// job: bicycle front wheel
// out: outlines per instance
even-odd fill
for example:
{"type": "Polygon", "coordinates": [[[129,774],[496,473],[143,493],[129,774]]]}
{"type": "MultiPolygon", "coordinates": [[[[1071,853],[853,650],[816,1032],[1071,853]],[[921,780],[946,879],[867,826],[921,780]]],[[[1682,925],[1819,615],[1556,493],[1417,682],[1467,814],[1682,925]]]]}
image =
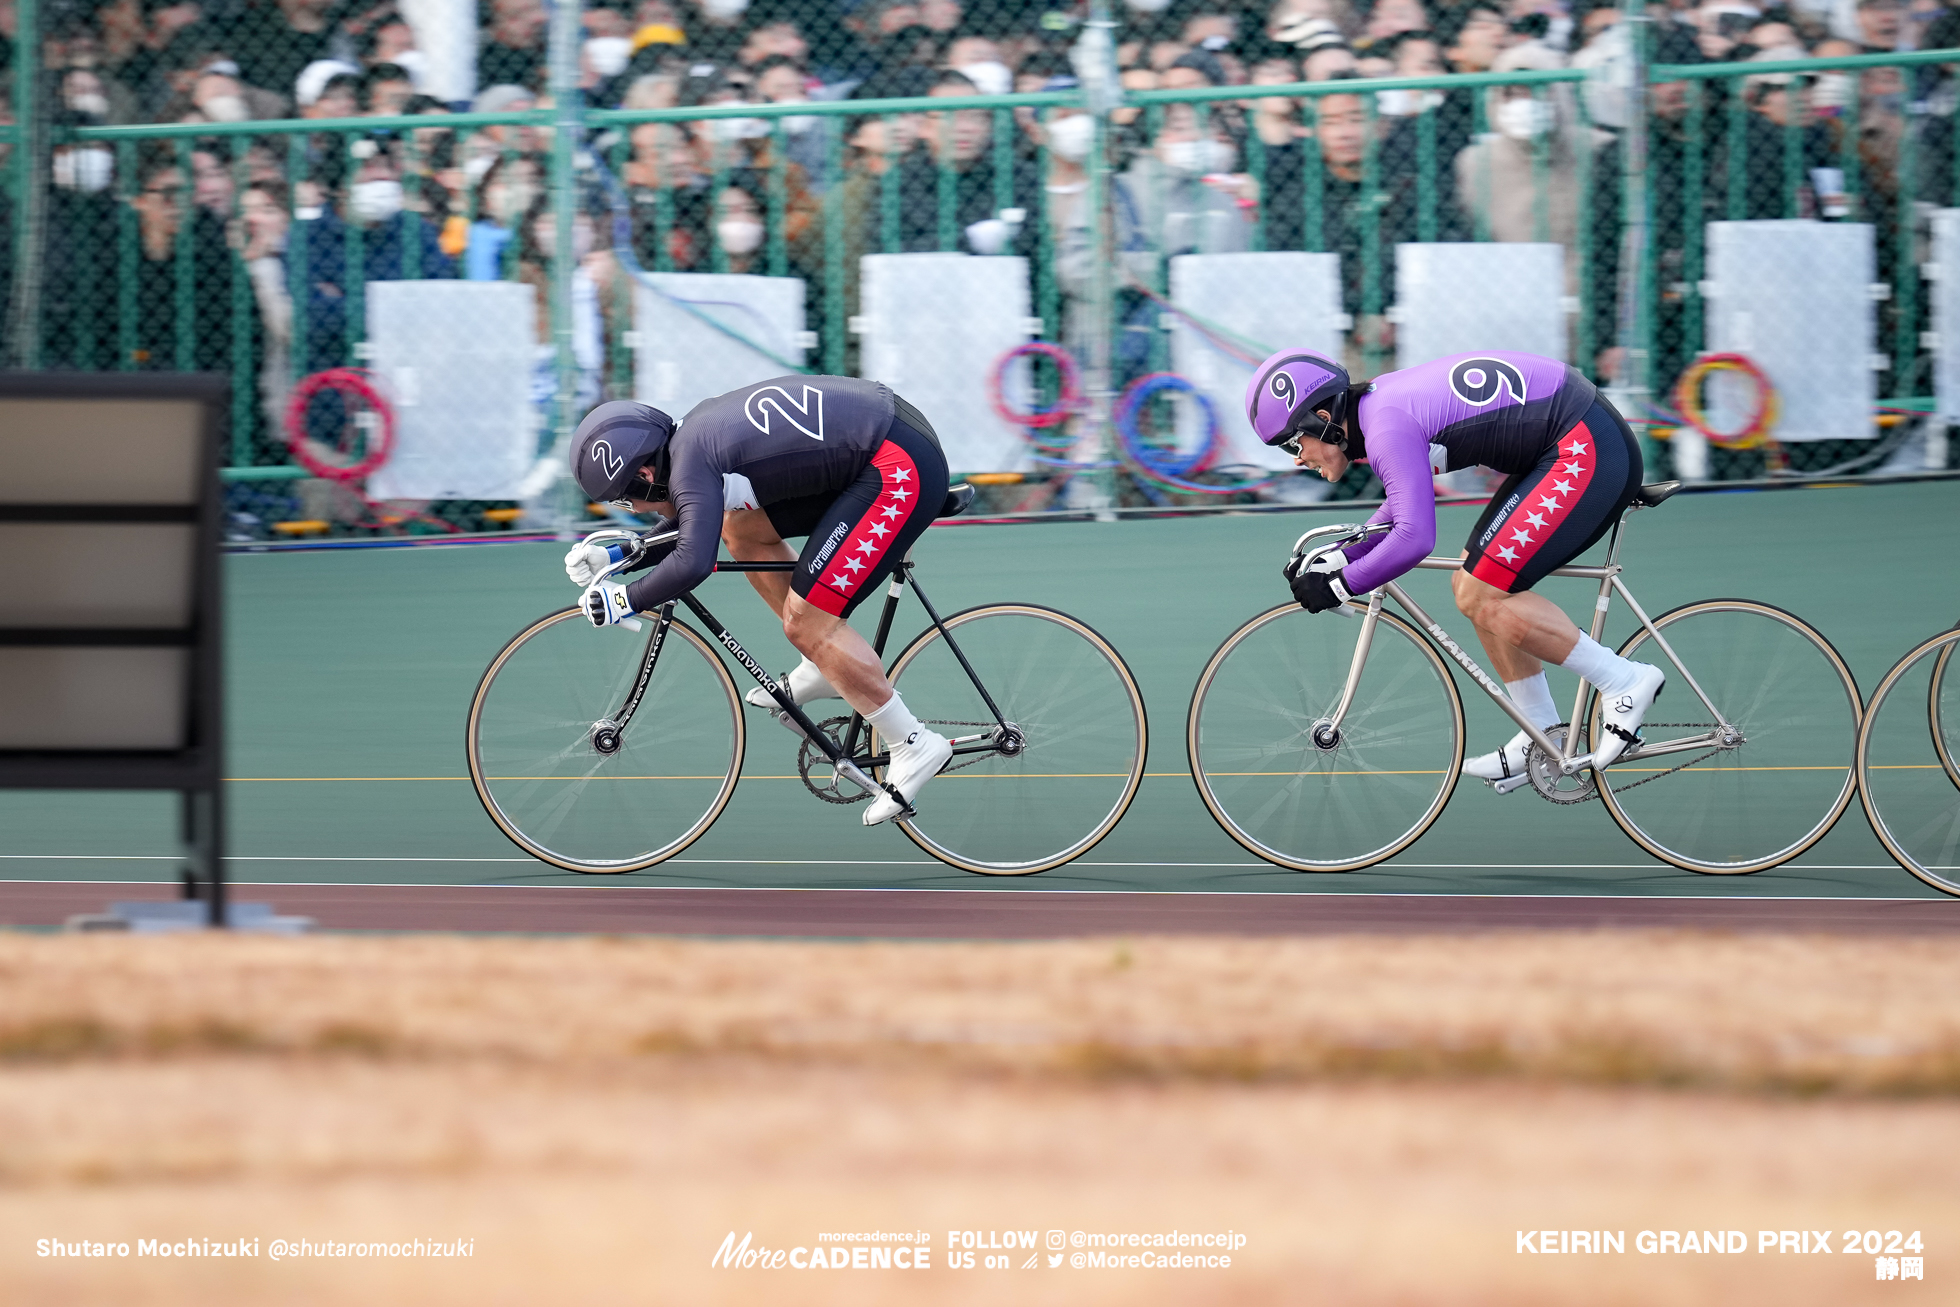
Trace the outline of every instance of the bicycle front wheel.
{"type": "Polygon", "coordinates": [[[1285,605],[1256,617],[1221,644],[1199,678],[1186,725],[1192,775],[1206,807],[1231,838],[1263,859],[1293,870],[1335,872],[1359,869],[1387,859],[1413,843],[1439,816],[1459,775],[1464,749],[1464,712],[1453,679],[1437,650],[1400,617],[1380,612],[1356,692],[1334,735],[1326,730],[1342,698],[1362,624],[1285,605]]]}
{"type": "Polygon", "coordinates": [[[731,798],[744,756],[745,729],[734,682],[704,638],[677,621],[669,625],[630,721],[610,739],[603,729],[623,717],[648,667],[657,621],[637,635],[620,626],[595,631],[576,608],[543,617],[518,635],[492,660],[472,700],[467,727],[468,764],[475,789],[492,821],[519,847],[547,864],[575,872],[604,874],[637,871],[674,856],[707,830],[731,798]]]}
{"type": "MultiPolygon", "coordinates": [[[[1644,626],[1619,649],[1622,656],[1659,665],[1668,676],[1665,696],[1648,715],[1656,720],[1642,730],[1643,750],[1599,775],[1599,792],[1616,824],[1645,851],[1684,870],[1710,874],[1742,874],[1768,869],[1802,853],[1824,836],[1849,804],[1855,787],[1854,758],[1862,705],[1853,675],[1829,641],[1802,620],[1772,605],[1740,600],[1715,600],[1683,606],[1653,621],[1675,657],[1671,658],[1644,626]],[[1647,752],[1673,741],[1690,741],[1705,736],[1712,742],[1666,753],[1647,752]]],[[[1591,739],[1602,739],[1600,696],[1593,695],[1591,739]]]]}
{"type": "MultiPolygon", "coordinates": [[[[1142,778],[1148,740],[1144,704],[1134,678],[1116,650],[1090,627],[1063,613],[1033,605],[995,605],[961,612],[943,620],[957,651],[937,627],[926,629],[894,661],[889,678],[921,721],[954,739],[991,732],[998,726],[975,677],[1022,742],[1014,754],[967,743],[921,796],[918,817],[898,821],[901,828],[920,848],[951,865],[979,874],[1026,876],[1060,866],[1087,851],[1116,825],[1132,801],[1142,778]]],[[[873,734],[872,752],[884,752],[888,745],[873,734]]]]}
{"type": "Polygon", "coordinates": [[[1953,780],[1951,760],[1960,749],[1960,683],[1960,677],[1946,675],[1954,649],[1960,646],[1960,629],[1932,638],[1911,651],[1886,675],[1873,694],[1858,738],[1857,777],[1865,810],[1873,828],[1890,854],[1920,880],[1946,893],[1960,896],[1960,783],[1953,780]],[[1923,719],[1917,710],[1923,685],[1929,713],[1923,719]]]}

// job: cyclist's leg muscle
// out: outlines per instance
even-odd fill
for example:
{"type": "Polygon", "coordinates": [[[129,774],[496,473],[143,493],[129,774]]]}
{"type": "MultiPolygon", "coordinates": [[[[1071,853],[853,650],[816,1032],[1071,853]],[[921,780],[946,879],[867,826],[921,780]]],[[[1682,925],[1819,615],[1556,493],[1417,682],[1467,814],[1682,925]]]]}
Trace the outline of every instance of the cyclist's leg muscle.
{"type": "Polygon", "coordinates": [[[1529,592],[1536,582],[1590,549],[1610,528],[1641,483],[1642,463],[1637,441],[1619,414],[1602,399],[1529,470],[1512,476],[1500,488],[1471,532],[1464,569],[1453,577],[1453,592],[1459,609],[1471,618],[1501,677],[1509,682],[1537,674],[1540,660],[1563,663],[1577,643],[1579,630],[1555,603],[1529,592]]]}
{"type": "MultiPolygon", "coordinates": [[[[734,559],[745,562],[792,561],[797,553],[786,544],[767,511],[762,509],[725,510],[721,538],[734,559]]],[[[748,578],[752,586],[779,617],[784,616],[784,602],[790,595],[789,580],[787,573],[748,573],[748,578]]]]}
{"type": "Polygon", "coordinates": [[[819,667],[832,687],[859,713],[873,712],[891,699],[892,689],[878,658],[868,642],[843,617],[821,610],[802,596],[790,592],[783,608],[784,630],[792,645],[819,667]]]}

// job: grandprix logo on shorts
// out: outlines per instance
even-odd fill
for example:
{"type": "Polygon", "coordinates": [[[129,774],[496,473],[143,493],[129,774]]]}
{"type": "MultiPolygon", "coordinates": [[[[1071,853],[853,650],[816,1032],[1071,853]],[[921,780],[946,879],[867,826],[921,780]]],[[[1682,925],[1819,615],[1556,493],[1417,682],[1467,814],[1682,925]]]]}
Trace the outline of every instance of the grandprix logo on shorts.
{"type": "Polygon", "coordinates": [[[1451,369],[1449,380],[1452,393],[1464,403],[1481,408],[1494,402],[1507,390],[1518,404],[1524,404],[1527,398],[1525,378],[1517,368],[1499,359],[1481,357],[1462,360],[1451,369]]]}

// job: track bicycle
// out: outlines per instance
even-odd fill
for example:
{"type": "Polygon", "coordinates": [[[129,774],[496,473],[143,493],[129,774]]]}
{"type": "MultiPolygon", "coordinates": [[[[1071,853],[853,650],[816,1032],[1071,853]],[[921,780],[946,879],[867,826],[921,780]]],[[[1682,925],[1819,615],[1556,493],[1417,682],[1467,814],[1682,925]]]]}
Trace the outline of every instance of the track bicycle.
{"type": "MultiPolygon", "coordinates": [[[[594,630],[577,606],[547,614],[520,631],[491,661],[470,704],[466,738],[470,777],[488,815],[509,839],[542,862],[577,873],[641,871],[674,856],[703,835],[727,807],[742,771],[748,730],[735,680],[710,641],[717,642],[776,703],[773,715],[797,735],[797,774],[811,794],[834,805],[860,803],[885,784],[888,746],[855,712],[815,722],[695,595],[679,598],[707,635],[677,617],[673,601],[641,622],[594,630]]],[[[972,873],[1005,875],[1035,874],[1066,863],[1095,845],[1123,817],[1142,779],[1147,742],[1145,709],[1136,681],[1118,652],[1087,624],[1054,609],[1032,604],[991,604],[940,617],[907,558],[890,579],[873,646],[882,660],[904,589],[915,592],[931,623],[890,662],[888,678],[918,711],[948,714],[921,720],[953,738],[954,755],[915,810],[896,818],[903,833],[933,857],[972,873]]],[[[608,578],[679,533],[607,529],[585,539],[624,546],[627,556],[600,575],[608,578]]],[[[788,572],[796,563],[722,561],[716,572],[788,572]]],[[[941,519],[963,512],[974,492],[963,484],[950,491],[941,519]]]]}
{"type": "Polygon", "coordinates": [[[1861,798],[1872,827],[1889,853],[1920,880],[1946,893],[1960,896],[1960,705],[1960,669],[1954,666],[1960,633],[1960,626],[1926,640],[1907,653],[1883,678],[1871,697],[1858,738],[1856,765],[1861,798]]]}
{"type": "MultiPolygon", "coordinates": [[[[1358,623],[1323,620],[1291,604],[1258,615],[1224,641],[1200,675],[1187,718],[1187,743],[1193,779],[1212,817],[1243,847],[1277,865],[1303,871],[1348,871],[1376,864],[1406,849],[1434,823],[1454,790],[1465,752],[1465,712],[1444,652],[1532,739],[1524,774],[1492,783],[1503,794],[1525,786],[1561,806],[1599,800],[1626,835],[1649,854],[1688,871],[1744,874],[1776,866],[1816,844],[1851,802],[1861,702],[1853,675],[1831,643],[1801,619],[1769,604],[1732,598],[1691,603],[1651,619],[1628,588],[1619,556],[1628,517],[1634,509],[1657,507],[1681,487],[1678,481],[1645,486],[1615,523],[1605,565],[1560,567],[1551,574],[1598,582],[1590,635],[1599,640],[1616,594],[1640,623],[1618,653],[1663,665],[1673,693],[1657,704],[1638,744],[1605,769],[1595,768],[1587,740],[1599,737],[1600,696],[1581,680],[1569,720],[1544,731],[1532,726],[1479,664],[1393,582],[1339,610],[1358,623]],[[1411,620],[1384,610],[1391,598],[1411,620]]],[[[1388,528],[1341,524],[1306,532],[1294,552],[1310,560],[1388,528]]],[[[1431,556],[1417,567],[1453,572],[1463,560],[1431,556]]]]}

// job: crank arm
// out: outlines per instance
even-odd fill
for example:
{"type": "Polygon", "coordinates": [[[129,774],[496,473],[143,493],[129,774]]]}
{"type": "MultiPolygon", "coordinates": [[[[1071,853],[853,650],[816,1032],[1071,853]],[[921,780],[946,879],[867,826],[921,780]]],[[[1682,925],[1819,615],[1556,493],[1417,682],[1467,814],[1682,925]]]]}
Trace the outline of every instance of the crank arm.
{"type": "Polygon", "coordinates": [[[1518,775],[1504,778],[1497,780],[1484,782],[1501,795],[1508,794],[1529,784],[1529,775],[1518,775]]]}

